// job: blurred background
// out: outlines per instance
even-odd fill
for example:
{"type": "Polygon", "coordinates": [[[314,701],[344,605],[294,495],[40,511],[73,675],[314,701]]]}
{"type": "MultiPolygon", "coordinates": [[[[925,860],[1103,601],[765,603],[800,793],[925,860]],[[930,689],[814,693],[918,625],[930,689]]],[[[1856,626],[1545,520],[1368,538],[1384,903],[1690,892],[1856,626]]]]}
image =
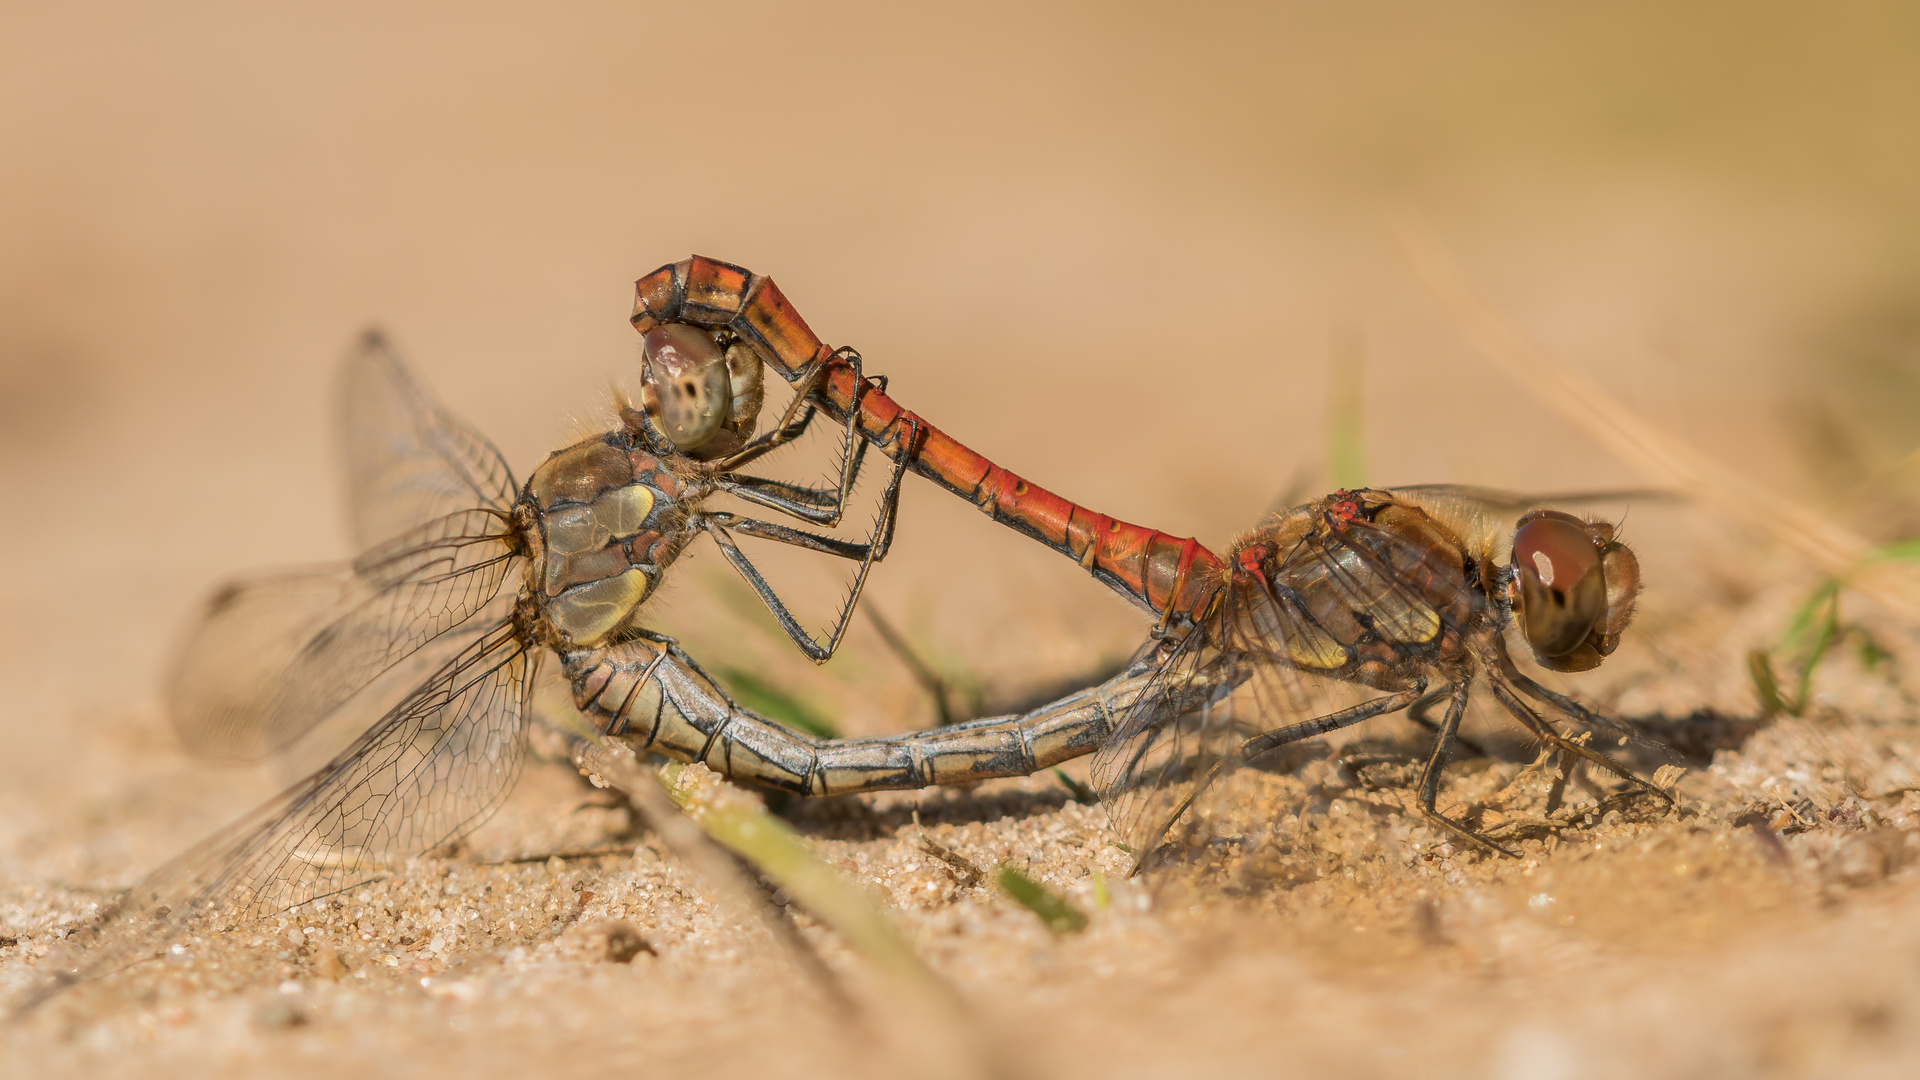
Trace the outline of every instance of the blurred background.
{"type": "MultiPolygon", "coordinates": [[[[155,691],[171,638],[215,581],[245,569],[347,556],[326,396],[337,359],[370,322],[390,330],[449,405],[495,439],[519,471],[603,422],[610,384],[632,373],[631,281],[694,251],[773,275],[824,340],[857,346],[907,405],[1035,481],[1117,516],[1222,545],[1283,494],[1325,490],[1344,444],[1368,483],[1454,481],[1553,491],[1638,484],[1640,479],[1483,360],[1406,266],[1390,223],[1424,222],[1503,316],[1663,430],[1774,488],[1830,507],[1878,538],[1903,528],[1906,455],[1920,444],[1920,18],[1901,4],[1225,4],[1179,11],[1166,5],[570,5],[336,3],[298,16],[244,4],[11,5],[0,44],[0,757],[10,814],[60,817],[171,755],[155,691]]],[[[868,595],[928,650],[994,692],[1013,697],[1124,655],[1144,621],[1069,565],[912,480],[896,548],[868,595]]],[[[841,659],[816,673],[775,638],[724,632],[742,610],[723,564],[703,542],[655,607],[714,666],[770,665],[852,732],[925,725],[931,711],[864,622],[841,659]]],[[[795,563],[783,582],[822,614],[845,580],[795,563]]]]}

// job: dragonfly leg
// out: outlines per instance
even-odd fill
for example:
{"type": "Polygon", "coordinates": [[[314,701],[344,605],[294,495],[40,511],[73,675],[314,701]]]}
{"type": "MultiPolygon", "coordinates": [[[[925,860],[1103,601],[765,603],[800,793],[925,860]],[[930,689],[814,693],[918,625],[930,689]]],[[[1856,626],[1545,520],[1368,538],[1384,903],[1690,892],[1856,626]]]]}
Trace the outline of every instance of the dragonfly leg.
{"type": "MultiPolygon", "coordinates": [[[[843,517],[851,491],[858,475],[869,442],[860,435],[858,401],[870,389],[885,391],[885,378],[864,376],[858,352],[846,347],[833,354],[831,359],[812,366],[795,388],[796,395],[788,410],[790,417],[802,401],[806,403],[798,419],[783,419],[780,429],[752,442],[721,463],[723,472],[729,472],[798,436],[815,414],[816,406],[809,399],[821,375],[836,363],[851,369],[856,387],[855,408],[847,412],[840,451],[839,482],[832,488],[812,488],[754,477],[721,477],[719,487],[747,500],[819,525],[836,526],[843,517]]],[[[913,430],[897,459],[897,464],[911,461],[918,439],[918,430],[913,430]]]]}
{"type": "Polygon", "coordinates": [[[1573,698],[1556,692],[1514,669],[1504,672],[1508,681],[1529,697],[1555,708],[1574,721],[1591,727],[1604,728],[1633,741],[1656,749],[1669,756],[1674,756],[1671,749],[1636,732],[1627,723],[1589,708],[1573,698]]]}
{"type": "MultiPolygon", "coordinates": [[[[1452,698],[1453,684],[1447,684],[1431,691],[1410,706],[1407,711],[1408,718],[1437,737],[1441,726],[1428,715],[1428,711],[1435,703],[1452,698]]],[[[1490,756],[1482,745],[1456,731],[1453,742],[1478,758],[1490,756]]]]}
{"type": "Polygon", "coordinates": [[[1243,743],[1234,756],[1239,762],[1249,763],[1288,744],[1345,728],[1372,718],[1410,707],[1425,695],[1425,681],[1421,680],[1412,687],[1394,694],[1381,696],[1336,712],[1251,737],[1243,743]]]}
{"type": "MultiPolygon", "coordinates": [[[[733,474],[715,477],[716,488],[761,506],[780,511],[813,523],[819,509],[834,507],[838,496],[837,488],[812,486],[742,474],[733,474]]],[[[856,479],[860,467],[855,464],[856,479]]]]}
{"type": "Polygon", "coordinates": [[[793,408],[789,409],[790,418],[784,417],[779,425],[769,432],[755,437],[738,449],[715,463],[721,471],[730,472],[796,440],[806,433],[819,413],[817,406],[808,403],[795,414],[793,408]]]}
{"type": "Polygon", "coordinates": [[[1568,755],[1586,760],[1620,777],[1643,791],[1657,796],[1670,806],[1674,805],[1673,796],[1665,790],[1637,776],[1631,769],[1608,756],[1565,737],[1531,709],[1495,671],[1489,670],[1487,682],[1504,708],[1540,739],[1568,755]]]}
{"type": "Polygon", "coordinates": [[[765,604],[792,641],[817,664],[833,656],[845,634],[872,565],[888,553],[897,515],[899,489],[906,470],[906,456],[895,460],[873,535],[863,544],[815,535],[798,529],[721,512],[697,514],[691,524],[709,532],[725,556],[765,604]],[[732,538],[731,530],[861,562],[848,596],[824,643],[818,642],[795,618],[765,578],[732,538]]]}
{"type": "Polygon", "coordinates": [[[767,433],[753,438],[740,448],[716,463],[721,471],[732,471],[798,438],[806,432],[819,410],[811,395],[830,366],[826,363],[814,362],[794,383],[795,392],[778,423],[767,433]]]}
{"type": "Polygon", "coordinates": [[[1442,771],[1449,758],[1450,745],[1456,738],[1456,732],[1469,700],[1471,681],[1463,677],[1453,685],[1448,709],[1439,725],[1439,732],[1435,747],[1422,773],[1418,795],[1418,804],[1422,814],[1439,827],[1485,850],[1501,855],[1518,858],[1518,853],[1499,844],[1485,835],[1447,817],[1437,810],[1438,787],[1442,771]]]}
{"type": "Polygon", "coordinates": [[[1583,760],[1563,751],[1558,751],[1554,776],[1550,783],[1545,802],[1545,814],[1550,818],[1562,804],[1567,783],[1583,760]]]}

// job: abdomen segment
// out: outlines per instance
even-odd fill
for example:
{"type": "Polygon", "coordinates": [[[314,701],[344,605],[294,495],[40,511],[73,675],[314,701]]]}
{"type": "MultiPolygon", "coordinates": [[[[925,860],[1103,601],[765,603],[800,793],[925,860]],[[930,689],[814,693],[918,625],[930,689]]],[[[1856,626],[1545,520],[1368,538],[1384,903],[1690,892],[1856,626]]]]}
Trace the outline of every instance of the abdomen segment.
{"type": "Polygon", "coordinates": [[[726,776],[760,786],[809,796],[924,787],[1028,774],[1094,751],[1101,745],[1151,677],[1155,665],[1142,660],[1107,681],[1021,715],[991,718],[906,735],[858,739],[818,740],[739,707],[667,645],[646,639],[564,657],[564,672],[572,685],[575,705],[603,732],[622,738],[639,752],[654,751],[682,761],[697,761],[726,776]]]}

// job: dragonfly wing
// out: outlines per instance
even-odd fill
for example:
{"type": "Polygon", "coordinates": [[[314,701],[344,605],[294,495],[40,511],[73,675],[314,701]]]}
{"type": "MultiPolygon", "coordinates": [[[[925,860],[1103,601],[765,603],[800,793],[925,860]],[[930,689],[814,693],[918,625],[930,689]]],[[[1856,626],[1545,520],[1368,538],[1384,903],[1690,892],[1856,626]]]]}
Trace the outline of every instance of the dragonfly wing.
{"type": "Polygon", "coordinates": [[[438,518],[368,552],[352,566],[294,572],[230,584],[215,592],[176,656],[165,689],[170,716],[186,748],[204,757],[254,760],[296,740],[383,673],[472,617],[494,600],[514,561],[514,550],[502,519],[488,511],[468,510],[438,518]]]}
{"type": "Polygon", "coordinates": [[[1469,551],[1482,554],[1497,563],[1505,563],[1510,557],[1512,536],[1519,518],[1530,510],[1554,507],[1598,507],[1618,525],[1627,510],[1637,505],[1683,502],[1685,495],[1662,489],[1626,489],[1547,493],[1525,493],[1462,485],[1414,485],[1392,488],[1392,494],[1419,507],[1457,535],[1469,551]]]}
{"type": "Polygon", "coordinates": [[[1250,673],[1240,658],[1209,641],[1211,628],[1196,629],[1160,667],[1094,759],[1090,776],[1107,805],[1115,830],[1138,860],[1146,860],[1207,778],[1235,744],[1235,692],[1250,673]]]}
{"type": "Polygon", "coordinates": [[[522,763],[528,656],[509,626],[501,625],[469,645],[325,767],[137,883],[80,938],[80,952],[41,997],[65,984],[96,976],[146,957],[195,924],[221,928],[290,908],[383,876],[409,859],[454,841],[482,823],[507,796],[522,763]]]}
{"type": "Polygon", "coordinates": [[[384,336],[369,332],[345,362],[340,379],[338,420],[346,458],[352,528],[357,547],[364,550],[449,513],[479,506],[506,513],[515,501],[518,489],[506,461],[492,443],[438,403],[384,336]]]}
{"type": "Polygon", "coordinates": [[[1394,645],[1423,645],[1434,642],[1449,619],[1456,624],[1473,610],[1474,599],[1461,549],[1432,518],[1417,510],[1392,504],[1381,510],[1381,523],[1393,514],[1391,527],[1359,518],[1321,534],[1301,564],[1287,568],[1286,577],[1295,583],[1308,610],[1322,623],[1342,622],[1339,637],[1356,641],[1362,629],[1369,629],[1381,639],[1394,645]]]}
{"type": "Polygon", "coordinates": [[[1233,821],[1235,830],[1244,831],[1249,814],[1268,810],[1248,802],[1245,764],[1243,748],[1256,736],[1285,742],[1319,733],[1315,726],[1346,714],[1374,692],[1302,668],[1302,657],[1318,657],[1331,639],[1302,609],[1250,582],[1235,582],[1214,623],[1195,632],[1157,674],[1095,759],[1092,773],[1123,842],[1143,861],[1174,833],[1203,841],[1226,830],[1213,822],[1233,821]]]}

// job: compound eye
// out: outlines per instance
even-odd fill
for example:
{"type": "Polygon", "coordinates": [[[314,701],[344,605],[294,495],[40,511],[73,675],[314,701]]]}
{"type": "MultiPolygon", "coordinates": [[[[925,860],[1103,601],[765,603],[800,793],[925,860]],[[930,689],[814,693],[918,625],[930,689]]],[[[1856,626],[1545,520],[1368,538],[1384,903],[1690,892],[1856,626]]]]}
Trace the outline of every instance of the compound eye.
{"type": "Polygon", "coordinates": [[[1546,658],[1564,657],[1574,652],[1602,625],[1607,613],[1607,589],[1599,550],[1583,525],[1558,515],[1537,517],[1525,522],[1514,535],[1513,560],[1517,586],[1515,600],[1523,632],[1537,655],[1546,658]]]}
{"type": "Polygon", "coordinates": [[[642,398],[649,418],[680,452],[692,451],[713,439],[728,423],[732,393],[727,365],[720,349],[710,336],[694,327],[683,324],[664,324],[651,329],[643,338],[643,381],[648,391],[642,398]]]}

